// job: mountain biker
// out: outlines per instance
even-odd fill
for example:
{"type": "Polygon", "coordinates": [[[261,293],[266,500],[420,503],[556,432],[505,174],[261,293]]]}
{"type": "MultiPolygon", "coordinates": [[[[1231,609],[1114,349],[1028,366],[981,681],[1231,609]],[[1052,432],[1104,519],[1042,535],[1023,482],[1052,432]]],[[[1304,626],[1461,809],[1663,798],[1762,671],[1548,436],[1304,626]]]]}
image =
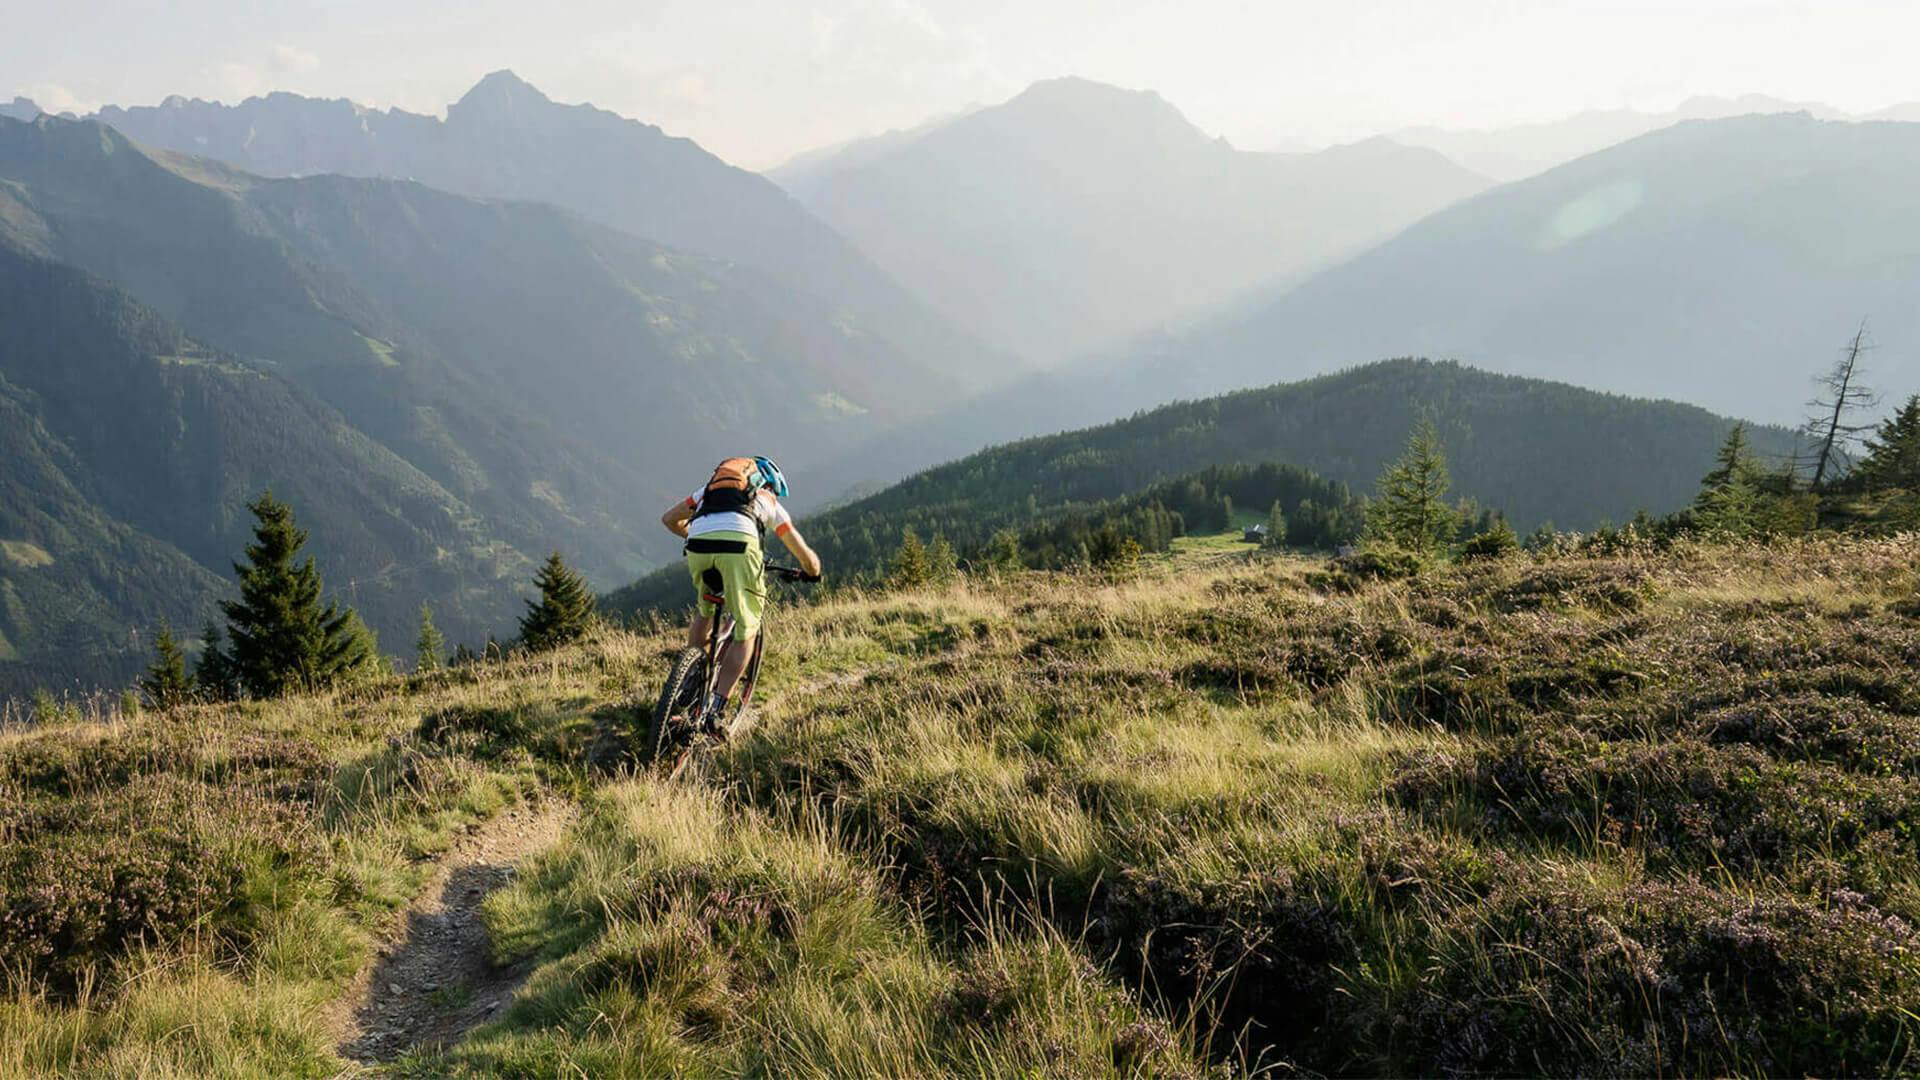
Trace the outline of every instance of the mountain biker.
{"type": "Polygon", "coordinates": [[[777,464],[766,456],[728,458],[718,465],[704,488],[674,505],[662,516],[662,525],[685,541],[686,562],[695,587],[701,593],[700,608],[689,629],[688,646],[702,648],[717,610],[705,599],[717,582],[734,621],[733,640],[737,645],[724,650],[707,713],[710,722],[717,721],[752,652],[768,594],[761,536],[770,528],[809,576],[819,577],[822,562],[794,527],[790,513],[778,501],[789,493],[787,483],[777,464]]]}

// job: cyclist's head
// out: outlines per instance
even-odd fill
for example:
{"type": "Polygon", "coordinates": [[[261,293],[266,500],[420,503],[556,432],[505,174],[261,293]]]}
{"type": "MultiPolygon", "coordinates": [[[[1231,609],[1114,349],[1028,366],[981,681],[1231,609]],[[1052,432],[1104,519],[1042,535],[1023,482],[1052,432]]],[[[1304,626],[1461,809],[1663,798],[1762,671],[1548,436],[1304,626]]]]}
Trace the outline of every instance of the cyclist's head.
{"type": "Polygon", "coordinates": [[[778,497],[784,498],[788,496],[788,486],[783,473],[771,458],[764,456],[759,456],[754,459],[759,470],[762,485],[778,497]]]}

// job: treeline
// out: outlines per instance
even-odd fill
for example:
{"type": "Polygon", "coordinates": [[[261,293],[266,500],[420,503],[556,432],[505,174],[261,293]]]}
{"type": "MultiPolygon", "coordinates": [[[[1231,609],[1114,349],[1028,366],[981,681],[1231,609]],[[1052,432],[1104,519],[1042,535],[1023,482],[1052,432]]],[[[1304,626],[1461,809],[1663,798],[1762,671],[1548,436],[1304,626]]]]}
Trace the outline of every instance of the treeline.
{"type": "MultiPolygon", "coordinates": [[[[353,607],[324,599],[324,585],[315,558],[302,555],[308,534],[295,523],[292,508],[267,491],[247,506],[255,520],[253,539],[235,567],[239,599],[219,604],[224,621],[209,621],[203,629],[197,659],[190,659],[188,646],[164,622],[154,640],[153,659],[136,683],[147,703],[164,710],[191,703],[273,698],[353,684],[396,672],[397,662],[381,654],[377,638],[353,607]]],[[[412,670],[420,675],[446,667],[503,659],[509,651],[545,651],[580,639],[597,621],[595,598],[585,579],[555,552],[536,575],[537,599],[527,601],[516,642],[503,644],[490,636],[481,652],[461,644],[449,658],[429,604],[421,604],[412,670]]],[[[36,693],[36,714],[50,707],[52,697],[43,690],[36,693]]]]}
{"type": "Polygon", "coordinates": [[[1346,487],[1289,464],[1213,466],[1198,472],[1022,532],[1018,539],[1019,562],[1029,567],[1052,568],[1099,563],[1098,553],[1111,550],[1115,541],[1132,540],[1142,552],[1165,552],[1178,536],[1219,533],[1233,526],[1237,511],[1250,512],[1266,523],[1278,507],[1284,526],[1283,544],[1296,548],[1331,549],[1356,539],[1363,523],[1362,503],[1346,487]]]}

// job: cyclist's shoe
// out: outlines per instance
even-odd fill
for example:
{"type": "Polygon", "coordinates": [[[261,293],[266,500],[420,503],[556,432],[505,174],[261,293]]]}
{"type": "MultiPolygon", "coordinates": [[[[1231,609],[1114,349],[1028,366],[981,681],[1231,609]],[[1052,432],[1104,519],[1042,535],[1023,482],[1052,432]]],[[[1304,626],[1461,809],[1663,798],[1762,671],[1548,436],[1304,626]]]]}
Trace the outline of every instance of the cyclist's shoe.
{"type": "Polygon", "coordinates": [[[726,730],[725,720],[729,709],[726,699],[716,697],[701,714],[699,730],[704,734],[715,737],[723,737],[726,730]]]}

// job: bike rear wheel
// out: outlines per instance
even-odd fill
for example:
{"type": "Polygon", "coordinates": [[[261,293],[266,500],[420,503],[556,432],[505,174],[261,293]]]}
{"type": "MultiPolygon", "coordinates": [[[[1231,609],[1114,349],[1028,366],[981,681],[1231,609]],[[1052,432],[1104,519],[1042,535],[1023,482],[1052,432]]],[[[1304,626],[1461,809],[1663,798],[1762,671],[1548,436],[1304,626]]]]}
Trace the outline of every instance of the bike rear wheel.
{"type": "Polygon", "coordinates": [[[756,691],[765,645],[766,634],[764,627],[754,640],[752,653],[741,677],[739,699],[731,714],[728,726],[729,737],[740,732],[756,691]]]}
{"type": "Polygon", "coordinates": [[[703,705],[709,683],[706,654],[702,649],[686,648],[679,654],[658,699],[640,750],[643,764],[665,759],[674,745],[692,736],[691,716],[703,705]],[[680,717],[682,722],[675,724],[674,717],[680,717]]]}

